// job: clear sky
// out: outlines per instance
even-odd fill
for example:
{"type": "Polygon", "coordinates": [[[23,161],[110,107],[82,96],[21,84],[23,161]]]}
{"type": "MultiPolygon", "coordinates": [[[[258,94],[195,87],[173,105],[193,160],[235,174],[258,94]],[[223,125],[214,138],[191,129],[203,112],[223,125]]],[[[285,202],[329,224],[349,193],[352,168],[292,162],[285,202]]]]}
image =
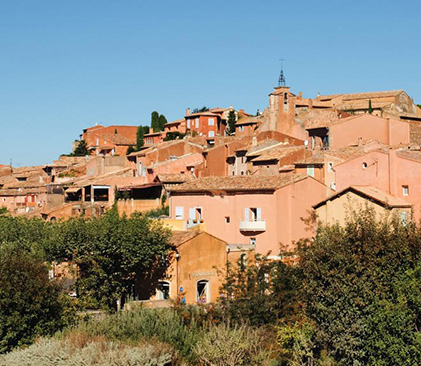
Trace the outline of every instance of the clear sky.
{"type": "Polygon", "coordinates": [[[287,83],[295,94],[302,90],[304,97],[314,97],[318,94],[403,89],[417,102],[421,104],[421,1],[339,1],[227,0],[223,1],[71,0],[0,0],[0,163],[8,164],[12,157],[14,166],[45,164],[71,151],[72,141],[78,138],[83,129],[98,123],[109,125],[114,124],[149,125],[152,110],[163,113],[169,121],[183,117],[186,107],[226,107],[230,105],[254,113],[267,107],[268,94],[277,83],[281,57],[286,59],[284,66],[287,83]]]}

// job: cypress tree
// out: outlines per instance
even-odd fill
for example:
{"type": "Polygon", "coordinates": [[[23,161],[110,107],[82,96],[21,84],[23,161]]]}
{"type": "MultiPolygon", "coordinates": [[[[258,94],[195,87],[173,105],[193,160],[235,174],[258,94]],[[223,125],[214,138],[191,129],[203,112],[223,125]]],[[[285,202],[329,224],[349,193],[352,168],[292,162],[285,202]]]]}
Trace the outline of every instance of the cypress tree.
{"type": "Polygon", "coordinates": [[[143,126],[139,126],[137,130],[136,148],[137,151],[139,151],[144,144],[144,131],[143,126]]]}
{"type": "Polygon", "coordinates": [[[163,131],[164,129],[164,127],[167,122],[166,118],[162,113],[160,116],[159,114],[159,119],[158,119],[160,131],[163,131]]]}
{"type": "Polygon", "coordinates": [[[231,109],[228,115],[228,118],[227,123],[228,131],[227,131],[229,135],[233,135],[235,133],[235,129],[236,117],[235,112],[232,110],[231,109]]]}
{"type": "Polygon", "coordinates": [[[157,111],[153,111],[151,114],[151,126],[154,132],[158,132],[160,131],[159,118],[159,113],[157,111]]]}
{"type": "Polygon", "coordinates": [[[370,98],[369,101],[368,113],[371,114],[373,113],[372,104],[372,102],[370,98]]]}

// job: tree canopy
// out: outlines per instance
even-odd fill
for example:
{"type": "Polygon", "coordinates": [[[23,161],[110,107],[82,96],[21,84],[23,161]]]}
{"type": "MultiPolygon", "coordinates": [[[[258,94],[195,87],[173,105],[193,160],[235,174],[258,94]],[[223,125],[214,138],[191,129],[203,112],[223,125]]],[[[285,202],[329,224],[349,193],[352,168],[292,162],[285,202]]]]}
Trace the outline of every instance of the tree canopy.
{"type": "Polygon", "coordinates": [[[230,110],[229,115],[228,113],[227,128],[227,132],[230,136],[231,135],[235,134],[235,129],[236,118],[237,120],[234,110],[230,110]]]}
{"type": "Polygon", "coordinates": [[[82,139],[82,140],[79,141],[78,144],[73,152],[70,156],[83,156],[90,155],[91,151],[89,150],[88,149],[86,141],[82,139]]]}

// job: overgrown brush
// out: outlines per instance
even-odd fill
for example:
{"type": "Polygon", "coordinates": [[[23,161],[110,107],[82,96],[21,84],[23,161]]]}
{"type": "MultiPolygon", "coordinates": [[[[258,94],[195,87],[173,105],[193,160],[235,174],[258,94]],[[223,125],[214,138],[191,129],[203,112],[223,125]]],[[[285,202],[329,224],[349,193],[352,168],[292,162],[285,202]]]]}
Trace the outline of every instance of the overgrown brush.
{"type": "Polygon", "coordinates": [[[23,366],[117,366],[166,366],[171,365],[174,358],[172,350],[168,346],[160,345],[141,344],[135,347],[131,347],[118,342],[112,342],[97,338],[88,338],[82,336],[82,342],[72,342],[67,339],[59,340],[43,340],[23,350],[17,350],[0,358],[0,366],[18,365],[23,366]]]}

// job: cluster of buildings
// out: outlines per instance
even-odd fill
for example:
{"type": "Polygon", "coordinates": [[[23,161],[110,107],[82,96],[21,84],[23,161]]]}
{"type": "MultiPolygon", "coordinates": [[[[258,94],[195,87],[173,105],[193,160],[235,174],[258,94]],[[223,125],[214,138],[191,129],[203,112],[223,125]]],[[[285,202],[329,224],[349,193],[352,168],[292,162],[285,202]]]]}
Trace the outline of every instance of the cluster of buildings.
{"type": "Polygon", "coordinates": [[[303,98],[302,93],[293,94],[288,86],[277,86],[269,96],[269,106],[261,114],[253,115],[232,108],[215,108],[195,113],[187,109],[184,117],[166,124],[163,131],[145,134],[143,148],[127,155],[128,148],[135,145],[137,126],[93,126],[84,130],[81,136],[91,154],[84,157],[63,156],[49,165],[23,168],[0,166],[0,204],[16,215],[38,216],[48,220],[65,219],[74,216],[99,216],[116,202],[119,212],[129,214],[169,206],[169,216],[162,216],[162,221],[173,230],[174,260],[166,278],[159,282],[155,299],[164,299],[183,296],[189,303],[214,301],[218,297],[221,280],[217,270],[251,251],[293,263],[295,244],[301,239],[311,238],[314,232],[305,219],[316,213],[320,221],[325,223],[344,222],[348,211],[368,204],[378,213],[395,212],[405,224],[412,214],[417,221],[421,218],[421,188],[417,181],[421,175],[421,110],[403,90],[350,94],[319,95],[315,98],[303,98]],[[229,114],[235,115],[235,133],[228,134],[229,114]],[[167,137],[172,133],[179,137],[170,141],[167,137]]]}

